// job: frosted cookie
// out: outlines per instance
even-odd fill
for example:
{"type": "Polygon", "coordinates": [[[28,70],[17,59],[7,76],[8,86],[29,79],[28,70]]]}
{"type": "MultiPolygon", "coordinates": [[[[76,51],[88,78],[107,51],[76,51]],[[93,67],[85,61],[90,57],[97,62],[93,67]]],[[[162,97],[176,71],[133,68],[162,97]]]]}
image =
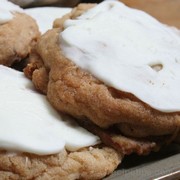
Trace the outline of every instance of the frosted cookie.
{"type": "Polygon", "coordinates": [[[180,125],[180,99],[179,92],[180,40],[179,31],[162,24],[155,19],[144,12],[126,7],[124,4],[114,1],[106,1],[88,10],[81,15],[68,20],[63,21],[63,30],[60,22],[59,25],[60,29],[51,30],[42,37],[37,46],[32,58],[36,63],[30,65],[26,68],[25,73],[32,78],[36,88],[47,94],[48,99],[57,110],[68,113],[77,118],[86,121],[88,119],[100,127],[105,128],[115,126],[120,129],[120,132],[129,136],[138,137],[143,137],[170,136],[175,137],[179,131],[180,125]]]}
{"type": "Polygon", "coordinates": [[[39,27],[40,31],[42,34],[46,32],[47,30],[52,29],[53,23],[54,20],[63,16],[71,11],[71,8],[67,8],[51,7],[42,7],[38,8],[33,8],[25,9],[25,12],[36,20],[39,27]]]}
{"type": "Polygon", "coordinates": [[[0,65],[1,86],[0,87],[1,94],[0,113],[0,175],[1,179],[55,179],[100,179],[114,171],[122,160],[123,154],[104,145],[100,142],[99,138],[78,125],[74,120],[74,119],[59,113],[51,107],[44,95],[38,93],[33,87],[31,81],[26,78],[23,73],[0,65]]]}
{"type": "Polygon", "coordinates": [[[44,156],[39,156],[31,154],[26,153],[20,154],[14,154],[8,153],[4,151],[0,152],[0,175],[1,179],[9,179],[13,180],[26,179],[44,180],[45,179],[55,179],[62,180],[69,179],[73,180],[80,179],[91,179],[89,180],[97,179],[101,179],[106,176],[113,172],[116,167],[120,163],[121,159],[120,155],[114,150],[110,148],[106,147],[100,148],[92,148],[87,149],[83,149],[76,152],[69,152],[65,150],[59,153],[54,155],[44,156]]]}
{"type": "Polygon", "coordinates": [[[15,62],[19,62],[29,54],[31,47],[32,44],[36,41],[39,36],[39,31],[35,21],[29,16],[25,14],[23,10],[18,6],[13,4],[6,0],[1,0],[0,3],[0,64],[7,65],[5,66],[10,66],[15,62]]]}

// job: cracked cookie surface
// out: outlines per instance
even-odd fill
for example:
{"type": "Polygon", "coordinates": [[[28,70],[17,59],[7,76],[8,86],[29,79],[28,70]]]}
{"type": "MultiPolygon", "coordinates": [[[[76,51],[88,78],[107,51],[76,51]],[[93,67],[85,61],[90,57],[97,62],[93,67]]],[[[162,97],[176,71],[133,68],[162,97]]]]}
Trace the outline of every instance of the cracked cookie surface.
{"type": "Polygon", "coordinates": [[[82,179],[100,179],[108,175],[114,171],[117,167],[121,161],[123,156],[119,153],[112,149],[107,147],[98,148],[96,147],[90,147],[76,152],[68,152],[64,150],[58,154],[54,155],[44,156],[38,156],[31,154],[24,153],[20,154],[14,154],[8,153],[1,151],[0,154],[0,176],[2,180],[9,179],[15,180],[24,179],[46,180],[47,179],[60,179],[64,180],[65,179],[69,180],[82,179]]]}

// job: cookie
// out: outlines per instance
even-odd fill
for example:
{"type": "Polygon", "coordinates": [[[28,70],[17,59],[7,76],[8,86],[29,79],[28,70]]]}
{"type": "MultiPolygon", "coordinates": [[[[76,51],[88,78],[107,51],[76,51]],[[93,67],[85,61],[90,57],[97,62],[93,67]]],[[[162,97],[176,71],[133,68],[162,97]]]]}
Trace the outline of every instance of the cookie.
{"type": "Polygon", "coordinates": [[[1,8],[0,9],[1,13],[0,18],[0,64],[2,64],[6,66],[11,66],[13,63],[18,62],[27,57],[30,52],[31,46],[32,45],[36,42],[38,37],[39,37],[39,32],[38,27],[34,19],[24,13],[22,9],[6,0],[2,0],[0,4],[1,8]]]}
{"type": "MultiPolygon", "coordinates": [[[[47,95],[48,99],[57,110],[70,114],[78,119],[85,120],[90,120],[101,128],[107,128],[114,125],[119,128],[122,133],[128,135],[128,136],[139,137],[160,136],[177,134],[180,127],[180,116],[178,108],[171,111],[167,111],[149,104],[142,99],[138,98],[134,94],[116,88],[102,81],[103,77],[99,78],[96,77],[98,73],[98,69],[95,76],[91,71],[89,67],[88,71],[85,66],[79,66],[75,61],[73,56],[80,55],[88,50],[87,49],[78,51],[73,54],[73,50],[79,50],[77,47],[73,49],[66,40],[63,39],[62,35],[68,26],[72,26],[65,32],[76,26],[72,24],[77,22],[77,26],[78,27],[82,17],[86,17],[81,22],[88,20],[89,11],[81,16],[74,15],[75,20],[66,21],[67,16],[68,17],[72,18],[78,8],[72,11],[73,12],[60,20],[55,21],[54,27],[59,27],[59,29],[55,29],[48,32],[43,36],[37,45],[34,54],[32,54],[32,60],[34,63],[30,64],[25,70],[25,74],[31,78],[37,89],[38,89],[47,95]],[[63,45],[68,46],[67,49],[62,49],[63,45]],[[66,52],[70,52],[72,59],[70,57],[66,52]],[[68,51],[69,47],[71,51],[68,51]]],[[[122,8],[122,12],[127,10],[130,13],[136,12],[141,14],[145,18],[156,25],[166,29],[177,37],[177,44],[178,44],[179,35],[172,29],[162,25],[157,21],[143,12],[140,12],[136,10],[128,10],[121,4],[122,8]]],[[[77,38],[75,43],[80,39],[83,46],[93,48],[89,50],[100,54],[102,49],[95,51],[96,43],[94,46],[90,45],[91,41],[86,42],[81,38],[76,35],[77,38]]],[[[151,101],[151,99],[144,93],[145,91],[140,88],[138,92],[138,95],[144,94],[145,98],[151,101]]],[[[153,69],[153,65],[149,65],[148,70],[152,69],[153,74],[159,71],[153,69]]],[[[113,2],[109,2],[110,6],[104,8],[110,9],[113,8],[113,2]]],[[[85,54],[79,62],[85,60],[86,56],[85,54]]],[[[91,15],[97,17],[92,15],[101,7],[96,8],[91,15]]],[[[137,89],[136,86],[128,85],[133,89],[137,89]]],[[[166,102],[167,107],[172,104],[167,101],[166,102]]],[[[89,33],[95,31],[90,29],[92,27],[89,27],[89,33]]],[[[108,45],[102,43],[102,46],[106,48],[108,45]]],[[[178,55],[178,50],[176,45],[176,55],[178,55]]],[[[72,33],[79,33],[78,29],[72,33]]],[[[91,56],[86,55],[89,58],[93,57],[95,53],[91,56]]],[[[83,30],[80,36],[84,37],[83,30]]],[[[84,27],[88,29],[88,23],[84,27]]],[[[70,36],[65,36],[67,39],[72,37],[70,36]]],[[[154,84],[150,82],[152,89],[154,84]]],[[[175,97],[174,103],[178,103],[175,97]]],[[[108,68],[113,67],[111,63],[108,68]]],[[[93,59],[88,62],[95,62],[93,59]]],[[[107,68],[107,71],[114,72],[107,68]]],[[[126,81],[124,81],[124,85],[127,85],[126,81]]],[[[155,99],[159,96],[155,94],[155,99]]],[[[93,69],[94,66],[88,65],[93,69]]],[[[72,43],[75,38],[73,36],[72,43]]],[[[124,80],[128,80],[126,76],[124,80]]],[[[84,13],[82,10],[80,14],[84,13]]],[[[140,22],[141,19],[137,17],[140,22]]],[[[135,81],[131,80],[133,84],[135,81]]],[[[176,91],[173,95],[178,93],[176,91]]],[[[87,8],[89,10],[89,4],[87,8]]],[[[162,99],[165,103],[165,99],[162,99]]]]}
{"type": "Polygon", "coordinates": [[[23,73],[4,66],[0,65],[1,86],[0,89],[1,93],[0,114],[0,174],[1,179],[82,179],[100,179],[114,171],[120,163],[124,155],[123,152],[119,152],[102,144],[98,137],[94,135],[78,125],[72,118],[53,109],[46,99],[46,97],[38,92],[34,89],[31,81],[25,77],[23,73]]]}
{"type": "MultiPolygon", "coordinates": [[[[164,114],[151,108],[146,106],[144,103],[127,99],[122,99],[116,94],[116,90],[107,87],[101,82],[88,73],[79,68],[60,54],[58,43],[58,38],[59,30],[56,29],[49,32],[42,38],[37,47],[38,54],[37,57],[43,57],[43,65],[38,67],[36,63],[29,65],[25,70],[26,76],[32,76],[32,80],[38,90],[40,90],[45,93],[47,92],[47,97],[54,107],[59,110],[70,114],[78,118],[83,119],[86,117],[101,127],[107,127],[113,124],[118,124],[122,127],[125,120],[127,125],[136,127],[139,126],[143,129],[149,129],[143,134],[140,132],[133,135],[140,136],[160,135],[171,134],[179,127],[179,117],[178,113],[168,114],[164,114]],[[45,51],[48,47],[52,51],[45,51]],[[112,113],[117,108],[117,112],[112,113]],[[78,88],[82,86],[82,90],[78,88]],[[109,112],[105,110],[109,108],[109,112]],[[158,131],[160,127],[162,131],[158,131]]],[[[42,59],[35,59],[39,61],[42,63],[42,59]]]]}
{"type": "Polygon", "coordinates": [[[25,153],[17,154],[19,153],[8,153],[5,151],[0,151],[0,176],[2,180],[9,179],[15,180],[24,179],[33,179],[37,180],[54,179],[60,179],[64,180],[65,179],[69,180],[82,179],[101,179],[106,176],[113,172],[117,167],[121,161],[122,157],[121,155],[111,148],[105,147],[99,148],[95,147],[91,147],[88,149],[83,149],[76,152],[69,152],[65,150],[59,153],[54,155],[44,156],[39,156],[31,154],[25,153]]]}

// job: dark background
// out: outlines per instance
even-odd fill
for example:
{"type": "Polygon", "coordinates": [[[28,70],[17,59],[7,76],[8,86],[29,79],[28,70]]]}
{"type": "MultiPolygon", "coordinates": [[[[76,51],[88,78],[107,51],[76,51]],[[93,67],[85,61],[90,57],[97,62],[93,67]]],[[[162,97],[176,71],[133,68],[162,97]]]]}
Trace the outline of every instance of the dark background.
{"type": "Polygon", "coordinates": [[[82,3],[98,3],[102,1],[103,0],[81,0],[82,3]]]}

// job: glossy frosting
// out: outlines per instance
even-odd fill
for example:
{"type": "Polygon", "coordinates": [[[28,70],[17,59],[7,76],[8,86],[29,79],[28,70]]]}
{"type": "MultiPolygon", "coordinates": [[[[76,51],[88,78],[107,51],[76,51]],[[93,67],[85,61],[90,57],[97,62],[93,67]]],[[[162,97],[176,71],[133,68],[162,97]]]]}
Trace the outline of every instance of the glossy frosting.
{"type": "Polygon", "coordinates": [[[104,1],[95,7],[89,10],[80,16],[73,20],[67,20],[64,25],[65,30],[60,35],[60,46],[65,56],[71,60],[80,67],[88,71],[107,85],[122,91],[127,92],[132,94],[153,108],[163,112],[173,112],[180,111],[180,97],[179,93],[180,89],[180,31],[162,24],[152,17],[144,12],[139,10],[132,9],[117,1],[104,1]]]}
{"type": "Polygon", "coordinates": [[[47,101],[45,96],[40,94],[34,90],[33,86],[30,80],[24,77],[23,73],[22,73],[0,65],[0,100],[0,149],[4,149],[9,151],[18,152],[26,152],[35,154],[42,155],[54,154],[59,152],[65,148],[70,151],[75,151],[83,147],[95,145],[95,144],[99,143],[99,138],[77,125],[73,119],[69,117],[63,115],[54,110],[51,105],[47,101]]]}

